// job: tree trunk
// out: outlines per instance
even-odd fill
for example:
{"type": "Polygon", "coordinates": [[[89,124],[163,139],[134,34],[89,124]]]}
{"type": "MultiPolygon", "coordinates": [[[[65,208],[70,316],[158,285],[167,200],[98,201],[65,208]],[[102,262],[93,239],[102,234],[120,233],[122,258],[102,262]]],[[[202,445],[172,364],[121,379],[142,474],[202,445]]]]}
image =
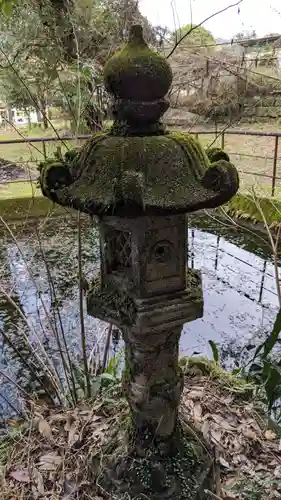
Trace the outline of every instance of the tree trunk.
{"type": "Polygon", "coordinates": [[[145,445],[149,443],[149,438],[162,442],[164,454],[171,454],[175,446],[173,437],[177,428],[178,409],[183,388],[183,376],[178,364],[179,339],[181,332],[179,328],[175,332],[168,331],[149,335],[145,335],[141,332],[124,332],[125,346],[125,368],[123,381],[125,391],[131,412],[137,446],[141,451],[145,445]]]}
{"type": "Polygon", "coordinates": [[[31,122],[30,109],[26,109],[25,111],[27,116],[28,122],[28,129],[31,130],[31,122]]]}
{"type": "Polygon", "coordinates": [[[46,109],[43,114],[43,121],[44,129],[47,130],[49,126],[48,117],[47,119],[46,109]]]}

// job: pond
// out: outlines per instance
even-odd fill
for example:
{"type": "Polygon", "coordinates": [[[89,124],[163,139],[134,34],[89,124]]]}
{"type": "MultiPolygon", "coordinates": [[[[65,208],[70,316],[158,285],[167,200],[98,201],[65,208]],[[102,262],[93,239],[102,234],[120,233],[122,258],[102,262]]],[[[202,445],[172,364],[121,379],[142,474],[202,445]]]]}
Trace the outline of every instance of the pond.
{"type": "MultiPolygon", "coordinates": [[[[58,348],[54,340],[54,331],[62,326],[73,357],[79,360],[81,356],[78,281],[77,223],[73,217],[64,218],[10,225],[10,231],[4,228],[0,236],[1,240],[0,253],[1,287],[11,296],[13,304],[7,296],[0,295],[0,332],[4,333],[5,339],[0,334],[0,371],[11,377],[26,377],[25,370],[17,356],[12,354],[7,339],[13,339],[23,356],[28,357],[22,338],[25,333],[36,350],[38,335],[47,351],[59,361],[58,348]],[[54,303],[59,304],[59,314],[54,303]]],[[[211,356],[208,340],[213,340],[219,344],[223,363],[232,367],[247,356],[250,346],[257,345],[271,329],[278,309],[278,300],[276,292],[273,263],[266,238],[243,230],[231,228],[209,218],[191,218],[188,234],[188,248],[189,266],[202,270],[204,294],[204,317],[189,324],[184,325],[180,345],[181,354],[200,354],[211,356]]],[[[91,279],[99,270],[99,250],[97,229],[89,222],[82,222],[82,250],[83,272],[86,279],[91,279]]],[[[102,357],[107,325],[85,314],[85,325],[89,353],[102,357]]],[[[7,401],[16,398],[14,388],[1,377],[0,412],[7,412],[7,401]]],[[[112,344],[111,354],[122,345],[112,344]]]]}

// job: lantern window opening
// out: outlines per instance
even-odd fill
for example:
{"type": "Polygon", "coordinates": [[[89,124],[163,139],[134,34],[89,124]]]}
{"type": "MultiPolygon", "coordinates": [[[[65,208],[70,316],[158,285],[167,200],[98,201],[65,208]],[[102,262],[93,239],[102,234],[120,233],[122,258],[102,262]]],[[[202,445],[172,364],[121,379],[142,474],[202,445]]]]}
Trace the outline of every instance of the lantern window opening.
{"type": "Polygon", "coordinates": [[[131,239],[131,232],[122,230],[118,230],[114,228],[110,228],[107,233],[104,245],[105,255],[106,261],[112,273],[113,272],[127,270],[132,268],[132,262],[131,239]]]}

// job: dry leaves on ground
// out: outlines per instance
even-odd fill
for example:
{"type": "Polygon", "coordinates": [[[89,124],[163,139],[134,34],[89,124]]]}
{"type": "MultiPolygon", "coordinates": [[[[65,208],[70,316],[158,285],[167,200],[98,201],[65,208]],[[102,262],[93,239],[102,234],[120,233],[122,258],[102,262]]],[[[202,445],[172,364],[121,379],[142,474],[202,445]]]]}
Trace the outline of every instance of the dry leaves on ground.
{"type": "Polygon", "coordinates": [[[93,407],[82,404],[73,410],[57,412],[33,408],[30,428],[20,437],[10,453],[8,464],[0,472],[0,500],[16,500],[20,499],[29,500],[81,500],[85,499],[96,500],[100,499],[95,490],[101,457],[105,451],[104,444],[110,442],[119,426],[124,404],[116,403],[115,407],[106,405],[106,413],[101,402],[93,407]],[[97,467],[93,464],[96,457],[97,467]],[[116,406],[121,411],[116,413],[116,406]]]}
{"type": "MultiPolygon", "coordinates": [[[[31,421],[28,429],[15,440],[15,444],[9,452],[8,464],[0,470],[0,500],[95,500],[99,500],[102,495],[97,485],[99,471],[104,462],[104,457],[118,445],[123,436],[118,430],[126,425],[122,419],[128,415],[128,410],[121,397],[105,406],[100,400],[92,406],[81,405],[72,410],[57,412],[40,408],[33,408],[31,421]]],[[[281,440],[272,429],[268,429],[252,404],[238,399],[222,386],[208,377],[198,375],[186,377],[181,407],[181,419],[198,433],[198,439],[204,438],[214,452],[215,462],[214,472],[217,498],[224,500],[268,500],[281,499],[281,440]]]]}
{"type": "Polygon", "coordinates": [[[216,458],[216,469],[220,471],[220,498],[246,499],[251,500],[251,489],[256,488],[256,495],[260,490],[260,496],[252,496],[253,499],[281,499],[281,440],[273,430],[267,429],[265,423],[255,409],[254,403],[240,401],[233,395],[223,390],[222,386],[204,376],[187,377],[183,397],[183,403],[181,407],[181,413],[185,421],[193,425],[203,436],[208,444],[214,449],[216,458]],[[239,488],[244,489],[244,493],[239,493],[239,488]],[[248,492],[245,497],[245,484],[248,492]]]}

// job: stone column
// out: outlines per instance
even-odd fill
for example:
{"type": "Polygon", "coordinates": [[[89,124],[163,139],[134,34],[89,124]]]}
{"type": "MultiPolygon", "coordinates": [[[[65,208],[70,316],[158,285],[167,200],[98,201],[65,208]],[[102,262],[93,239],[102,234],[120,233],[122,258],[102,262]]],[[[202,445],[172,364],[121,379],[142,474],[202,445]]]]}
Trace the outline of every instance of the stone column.
{"type": "Polygon", "coordinates": [[[125,368],[123,378],[124,389],[131,411],[137,451],[142,454],[148,444],[153,440],[161,443],[162,454],[171,454],[176,444],[173,438],[177,427],[178,409],[183,388],[183,376],[178,364],[178,351],[181,328],[177,327],[174,331],[166,330],[152,334],[137,329],[124,331],[123,335],[125,342],[125,368]]]}

